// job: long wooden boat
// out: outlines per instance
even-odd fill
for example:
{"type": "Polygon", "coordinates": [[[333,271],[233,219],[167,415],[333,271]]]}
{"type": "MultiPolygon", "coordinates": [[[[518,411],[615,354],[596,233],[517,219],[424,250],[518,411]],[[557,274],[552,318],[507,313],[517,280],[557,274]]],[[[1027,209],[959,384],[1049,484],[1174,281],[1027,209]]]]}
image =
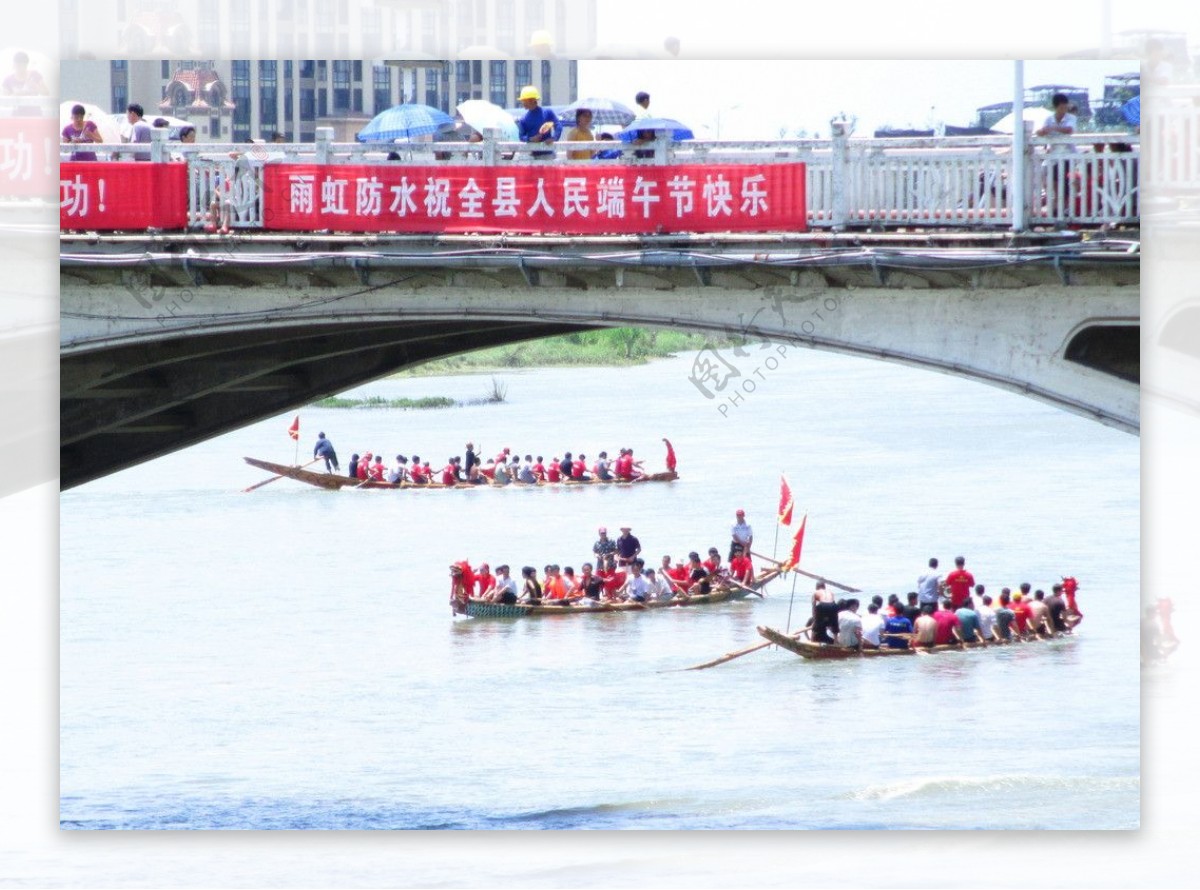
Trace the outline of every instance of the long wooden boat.
{"type": "Polygon", "coordinates": [[[459,483],[454,485],[445,485],[439,482],[419,484],[409,482],[393,483],[378,481],[363,481],[341,474],[313,471],[297,466],[282,465],[245,456],[245,461],[250,465],[293,480],[329,490],[345,488],[358,489],[420,489],[488,489],[554,487],[572,488],[598,485],[629,486],[650,482],[669,482],[679,478],[677,472],[668,470],[644,475],[632,480],[602,480],[594,479],[586,481],[566,480],[554,483],[543,482],[535,483],[514,482],[503,484],[490,481],[486,484],[459,483]]]}
{"type": "Polygon", "coordinates": [[[779,575],[778,569],[764,572],[749,585],[735,586],[727,584],[716,587],[708,593],[686,596],[678,595],[669,600],[655,600],[644,603],[630,602],[598,602],[587,599],[570,602],[544,600],[538,604],[521,603],[513,604],[494,603],[478,598],[450,600],[454,613],[476,618],[515,618],[533,616],[574,616],[615,612],[640,612],[709,605],[742,600],[754,594],[759,594],[762,587],[779,575]]]}
{"type": "MultiPolygon", "coordinates": [[[[907,648],[895,649],[888,647],[859,649],[831,644],[818,643],[785,634],[771,627],[758,626],[756,631],[765,639],[807,660],[840,660],[858,658],[913,656],[923,653],[961,652],[965,649],[986,648],[1041,641],[1039,637],[1021,638],[1017,637],[1005,642],[983,642],[959,645],[941,645],[917,649],[907,648]]],[[[1065,634],[1056,634],[1054,638],[1062,638],[1065,634]]]]}

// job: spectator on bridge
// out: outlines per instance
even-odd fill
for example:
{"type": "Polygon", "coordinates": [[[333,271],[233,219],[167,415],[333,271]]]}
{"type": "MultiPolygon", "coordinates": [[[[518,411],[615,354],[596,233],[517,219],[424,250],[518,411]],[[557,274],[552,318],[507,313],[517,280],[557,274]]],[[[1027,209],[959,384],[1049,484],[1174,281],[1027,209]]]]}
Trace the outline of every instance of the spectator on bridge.
{"type": "MultiPolygon", "coordinates": [[[[531,143],[550,144],[558,140],[561,134],[561,125],[556,114],[551,110],[540,106],[541,92],[533,85],[526,85],[520,93],[520,104],[526,109],[526,113],[518,122],[518,130],[521,141],[531,143]]],[[[533,157],[552,157],[554,152],[534,152],[533,157]]]]}
{"type": "MultiPolygon", "coordinates": [[[[86,108],[81,104],[76,104],[72,107],[71,122],[64,127],[61,133],[61,141],[68,144],[91,143],[102,143],[103,139],[95,122],[85,120],[86,108]]],[[[75,161],[93,161],[97,159],[95,152],[75,152],[71,159],[75,161]]]]}
{"type": "MultiPolygon", "coordinates": [[[[131,127],[129,139],[130,144],[148,144],[152,142],[152,127],[144,119],[144,109],[139,103],[130,103],[127,107],[127,119],[131,127]]],[[[150,152],[139,152],[133,156],[135,160],[150,161],[150,152]]]]}
{"type": "MultiPolygon", "coordinates": [[[[576,125],[566,132],[563,141],[572,142],[576,141],[585,142],[595,141],[595,137],[591,129],[591,125],[593,118],[593,113],[590,109],[580,108],[576,110],[576,125]]],[[[589,160],[593,157],[593,152],[586,150],[568,152],[568,159],[589,160]]]]}
{"type": "Polygon", "coordinates": [[[649,111],[650,95],[644,91],[640,91],[636,94],[635,103],[637,107],[634,112],[636,120],[647,118],[651,116],[649,111]]]}
{"type": "Polygon", "coordinates": [[[1053,113],[1047,117],[1043,125],[1035,134],[1040,137],[1056,135],[1073,135],[1077,126],[1077,117],[1070,112],[1070,99],[1066,94],[1057,93],[1052,96],[1053,113]]]}

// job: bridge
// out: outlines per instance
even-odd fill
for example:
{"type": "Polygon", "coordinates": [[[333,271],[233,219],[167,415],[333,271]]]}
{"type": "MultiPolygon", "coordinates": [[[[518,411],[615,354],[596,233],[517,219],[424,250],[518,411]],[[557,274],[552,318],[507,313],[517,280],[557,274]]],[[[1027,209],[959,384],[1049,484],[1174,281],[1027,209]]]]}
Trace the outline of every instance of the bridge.
{"type": "MultiPolygon", "coordinates": [[[[816,348],[913,365],[985,382],[1128,431],[1138,431],[1140,247],[1137,213],[1137,153],[1079,151],[1048,160],[1034,139],[1025,173],[1014,169],[1003,140],[833,140],[826,144],[654,145],[652,157],[615,160],[623,169],[694,168],[804,163],[805,217],[796,227],[770,230],[607,234],[284,231],[272,227],[266,164],[223,156],[188,157],[186,223],[171,231],[64,231],[61,241],[61,485],[65,489],[407,367],[463,351],[599,327],[637,325],[742,336],[767,359],[773,350],[816,348]],[[1032,224],[1012,232],[1013,216],[1023,211],[1032,224]]],[[[718,422],[753,384],[719,347],[696,354],[691,377],[718,422]]],[[[459,168],[548,170],[557,165],[522,155],[523,146],[412,146],[407,154],[461,152],[448,163],[459,168]]],[[[324,143],[284,148],[320,166],[387,164],[364,147],[324,143]]],[[[446,157],[404,158],[406,164],[446,165],[446,157]]],[[[1130,138],[1089,136],[1090,144],[1130,138]]]]}

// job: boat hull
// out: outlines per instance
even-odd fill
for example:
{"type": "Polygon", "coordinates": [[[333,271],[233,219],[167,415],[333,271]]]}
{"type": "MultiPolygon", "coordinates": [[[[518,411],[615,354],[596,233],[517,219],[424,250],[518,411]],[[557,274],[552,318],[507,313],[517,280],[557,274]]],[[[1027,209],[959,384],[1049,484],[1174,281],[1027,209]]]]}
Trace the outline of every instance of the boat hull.
{"type": "Polygon", "coordinates": [[[475,598],[468,599],[465,603],[458,601],[454,603],[456,612],[475,618],[515,618],[533,616],[573,617],[618,612],[641,612],[712,605],[746,599],[754,591],[729,587],[723,587],[704,594],[643,603],[631,602],[598,602],[586,600],[559,604],[545,600],[538,604],[521,603],[515,604],[498,604],[475,598]]]}
{"type": "Polygon", "coordinates": [[[625,487],[651,482],[669,482],[679,478],[675,471],[665,471],[649,474],[631,481],[621,480],[596,480],[582,481],[568,480],[556,483],[528,483],[514,482],[507,484],[489,483],[480,485],[465,483],[450,485],[434,482],[419,484],[409,482],[393,483],[374,481],[362,481],[343,475],[324,472],[316,472],[299,467],[278,464],[245,456],[245,461],[252,466],[300,482],[328,490],[336,490],[341,488],[398,490],[403,489],[491,489],[551,487],[573,488],[597,485],[625,487]]]}
{"type": "MultiPolygon", "coordinates": [[[[1037,642],[1040,638],[1017,639],[1007,642],[984,642],[962,645],[941,645],[929,647],[894,649],[888,647],[859,649],[831,644],[823,644],[792,637],[769,627],[759,626],[756,631],[765,639],[807,660],[841,660],[859,658],[895,657],[948,652],[959,652],[965,649],[979,649],[1010,645],[1025,642],[1037,642]]],[[[1054,638],[1065,636],[1060,634],[1054,638]]]]}

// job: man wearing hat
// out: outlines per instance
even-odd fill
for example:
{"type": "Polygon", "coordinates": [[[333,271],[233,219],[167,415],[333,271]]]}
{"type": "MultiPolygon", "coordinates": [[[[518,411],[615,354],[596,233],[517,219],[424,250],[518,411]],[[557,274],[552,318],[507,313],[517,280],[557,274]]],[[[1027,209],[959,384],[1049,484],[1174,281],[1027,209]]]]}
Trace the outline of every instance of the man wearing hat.
{"type": "Polygon", "coordinates": [[[631,527],[621,527],[621,534],[616,541],[617,564],[623,566],[631,565],[641,552],[640,541],[631,534],[631,527]]]}
{"type": "Polygon", "coordinates": [[[731,528],[731,542],[729,560],[733,559],[736,554],[734,550],[740,548],[743,554],[749,556],[753,537],[752,527],[745,520],[745,513],[744,509],[737,509],[736,514],[736,522],[731,528]]]}
{"type": "MultiPolygon", "coordinates": [[[[518,122],[519,136],[522,142],[548,144],[558,140],[561,134],[561,125],[555,113],[540,106],[540,91],[532,85],[526,85],[519,95],[520,104],[526,109],[526,113],[518,122]]],[[[537,152],[533,154],[538,157],[552,155],[552,152],[537,152]]]]}

